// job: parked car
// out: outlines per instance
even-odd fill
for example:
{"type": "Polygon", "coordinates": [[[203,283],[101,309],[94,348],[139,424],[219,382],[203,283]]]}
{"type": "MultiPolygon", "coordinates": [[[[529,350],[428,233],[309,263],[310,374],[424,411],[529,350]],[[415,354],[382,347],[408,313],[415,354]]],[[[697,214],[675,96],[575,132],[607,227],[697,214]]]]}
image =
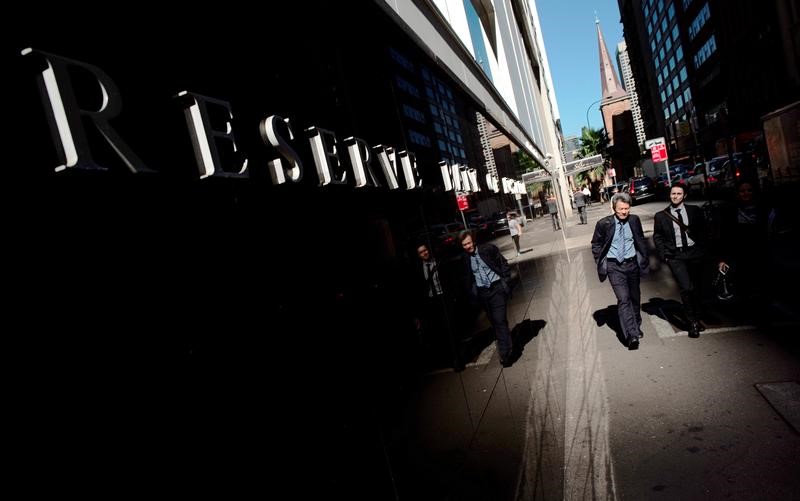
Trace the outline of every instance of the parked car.
{"type": "Polygon", "coordinates": [[[655,184],[651,178],[646,176],[631,178],[628,183],[628,190],[634,204],[641,200],[655,196],[656,192],[656,188],[655,184]]]}
{"type": "Polygon", "coordinates": [[[688,179],[689,192],[699,192],[704,195],[710,190],[714,190],[719,180],[726,175],[728,159],[728,156],[720,156],[703,163],[695,165],[694,175],[688,179]]]}
{"type": "Polygon", "coordinates": [[[605,195],[606,200],[610,200],[611,197],[616,193],[625,189],[628,184],[621,182],[614,184],[603,188],[605,195]]]}
{"type": "Polygon", "coordinates": [[[495,213],[492,217],[493,223],[493,233],[495,236],[504,234],[508,234],[510,232],[508,224],[507,215],[506,211],[500,211],[495,213]]]}

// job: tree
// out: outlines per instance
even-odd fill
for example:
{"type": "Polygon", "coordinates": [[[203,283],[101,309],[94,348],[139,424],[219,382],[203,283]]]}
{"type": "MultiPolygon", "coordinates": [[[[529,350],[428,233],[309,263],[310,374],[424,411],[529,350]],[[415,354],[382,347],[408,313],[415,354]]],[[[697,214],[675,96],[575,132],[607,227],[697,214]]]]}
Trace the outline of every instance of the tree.
{"type": "Polygon", "coordinates": [[[577,155],[580,158],[584,158],[598,154],[602,154],[605,160],[607,157],[607,152],[609,141],[604,129],[592,129],[588,127],[583,127],[580,142],[581,140],[581,146],[577,155]]]}
{"type": "Polygon", "coordinates": [[[575,182],[583,183],[584,178],[592,177],[596,178],[602,178],[610,160],[608,149],[609,145],[609,139],[604,129],[594,129],[587,127],[583,127],[581,133],[581,146],[576,156],[579,158],[586,158],[600,153],[603,157],[603,165],[586,172],[576,175],[575,182]]]}
{"type": "Polygon", "coordinates": [[[532,172],[543,167],[538,163],[523,150],[519,150],[513,154],[517,165],[518,171],[522,173],[532,172]]]}

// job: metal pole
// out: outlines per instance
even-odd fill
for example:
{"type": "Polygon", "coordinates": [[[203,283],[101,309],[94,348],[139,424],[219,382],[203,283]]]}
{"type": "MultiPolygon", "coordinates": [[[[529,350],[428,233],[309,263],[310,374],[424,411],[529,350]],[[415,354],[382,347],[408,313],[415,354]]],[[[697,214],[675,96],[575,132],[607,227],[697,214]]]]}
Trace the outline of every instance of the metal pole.
{"type": "Polygon", "coordinates": [[[587,129],[591,129],[591,127],[589,121],[589,112],[592,106],[602,101],[602,98],[597,100],[590,104],[586,111],[587,129]]]}

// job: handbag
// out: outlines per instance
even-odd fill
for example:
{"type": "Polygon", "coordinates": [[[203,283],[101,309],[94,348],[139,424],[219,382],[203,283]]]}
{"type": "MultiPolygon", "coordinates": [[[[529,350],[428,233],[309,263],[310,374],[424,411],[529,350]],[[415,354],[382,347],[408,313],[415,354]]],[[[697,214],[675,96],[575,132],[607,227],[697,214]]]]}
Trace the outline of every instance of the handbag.
{"type": "Polygon", "coordinates": [[[733,290],[732,283],[729,276],[730,268],[726,271],[719,270],[712,283],[715,292],[718,299],[724,301],[729,301],[734,299],[735,295],[733,290]]]}

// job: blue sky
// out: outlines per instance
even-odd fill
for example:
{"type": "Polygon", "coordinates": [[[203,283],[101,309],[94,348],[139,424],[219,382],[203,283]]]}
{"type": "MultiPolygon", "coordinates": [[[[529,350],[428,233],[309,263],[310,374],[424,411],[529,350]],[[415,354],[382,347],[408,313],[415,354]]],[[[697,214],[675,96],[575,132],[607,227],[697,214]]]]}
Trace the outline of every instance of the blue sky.
{"type": "Polygon", "coordinates": [[[581,127],[586,126],[587,110],[590,106],[589,121],[592,128],[598,129],[603,126],[598,104],[591,104],[602,97],[599,68],[599,56],[595,25],[595,11],[600,21],[601,29],[618,77],[621,78],[616,61],[616,44],[622,40],[622,26],[619,22],[620,17],[617,0],[536,0],[543,35],[564,135],[580,135],[581,127]]]}

